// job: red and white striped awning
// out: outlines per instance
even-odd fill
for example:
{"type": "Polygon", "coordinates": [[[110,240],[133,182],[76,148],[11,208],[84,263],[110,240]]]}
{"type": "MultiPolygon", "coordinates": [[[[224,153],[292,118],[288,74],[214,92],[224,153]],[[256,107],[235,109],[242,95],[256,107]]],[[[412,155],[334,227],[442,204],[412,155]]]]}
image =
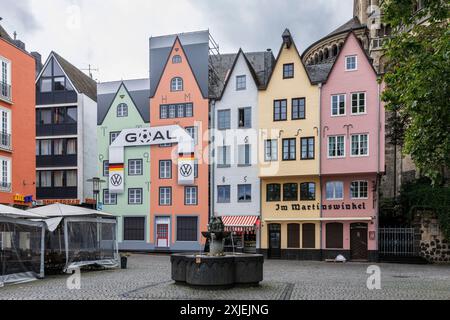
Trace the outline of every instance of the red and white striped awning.
{"type": "Polygon", "coordinates": [[[222,216],[222,220],[225,226],[225,230],[229,232],[234,232],[255,231],[259,224],[259,217],[257,216],[222,216]]]}

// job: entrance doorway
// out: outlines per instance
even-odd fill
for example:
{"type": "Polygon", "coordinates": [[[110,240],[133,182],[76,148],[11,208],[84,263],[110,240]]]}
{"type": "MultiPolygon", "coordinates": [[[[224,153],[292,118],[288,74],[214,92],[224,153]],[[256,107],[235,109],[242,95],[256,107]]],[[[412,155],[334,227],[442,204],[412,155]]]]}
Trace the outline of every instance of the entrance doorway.
{"type": "Polygon", "coordinates": [[[363,223],[355,223],[350,225],[350,242],[351,260],[368,260],[368,225],[363,223]]]}
{"type": "Polygon", "coordinates": [[[270,224],[269,226],[268,224],[269,234],[269,243],[268,258],[271,259],[281,259],[281,225],[279,224],[270,224]]]}
{"type": "Polygon", "coordinates": [[[156,218],[156,247],[161,248],[166,248],[170,247],[170,231],[169,233],[170,227],[170,218],[165,218],[167,217],[161,218],[163,217],[159,218],[156,218]]]}

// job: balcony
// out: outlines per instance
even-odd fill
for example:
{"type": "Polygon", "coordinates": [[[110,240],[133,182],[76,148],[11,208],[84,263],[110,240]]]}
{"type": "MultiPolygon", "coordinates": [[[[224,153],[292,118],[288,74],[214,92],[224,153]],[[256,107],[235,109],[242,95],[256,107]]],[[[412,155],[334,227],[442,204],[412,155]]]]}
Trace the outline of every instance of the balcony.
{"type": "Polygon", "coordinates": [[[12,150],[11,135],[12,134],[5,133],[1,133],[0,131],[0,149],[3,150],[10,151],[12,150]]]}
{"type": "Polygon", "coordinates": [[[46,199],[77,199],[78,194],[77,193],[77,187],[39,187],[36,189],[37,195],[37,199],[45,200],[46,199]]]}
{"type": "Polygon", "coordinates": [[[54,124],[39,124],[39,122],[36,126],[36,135],[39,136],[50,136],[71,135],[76,135],[77,133],[77,123],[54,124]]]}
{"type": "Polygon", "coordinates": [[[0,183],[0,192],[11,192],[11,183],[1,182],[0,183]]]}
{"type": "Polygon", "coordinates": [[[36,166],[39,167],[76,167],[77,165],[77,156],[76,154],[74,155],[42,155],[36,156],[36,166]]]}
{"type": "Polygon", "coordinates": [[[12,101],[11,86],[11,85],[0,81],[0,99],[4,100],[5,101],[10,102],[12,101]]]}

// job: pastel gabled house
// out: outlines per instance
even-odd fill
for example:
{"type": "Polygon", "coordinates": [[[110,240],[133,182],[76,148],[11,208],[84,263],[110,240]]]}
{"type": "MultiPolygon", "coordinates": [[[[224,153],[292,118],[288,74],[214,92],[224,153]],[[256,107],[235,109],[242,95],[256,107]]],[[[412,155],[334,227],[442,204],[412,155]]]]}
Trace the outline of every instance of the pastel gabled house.
{"type": "Polygon", "coordinates": [[[385,168],[385,156],[384,152],[385,136],[384,128],[385,119],[384,106],[380,100],[381,84],[369,58],[354,33],[350,32],[346,39],[343,47],[336,59],[321,93],[321,142],[322,224],[322,257],[328,260],[340,254],[351,260],[377,260],[378,226],[378,193],[380,180],[385,168]]]}

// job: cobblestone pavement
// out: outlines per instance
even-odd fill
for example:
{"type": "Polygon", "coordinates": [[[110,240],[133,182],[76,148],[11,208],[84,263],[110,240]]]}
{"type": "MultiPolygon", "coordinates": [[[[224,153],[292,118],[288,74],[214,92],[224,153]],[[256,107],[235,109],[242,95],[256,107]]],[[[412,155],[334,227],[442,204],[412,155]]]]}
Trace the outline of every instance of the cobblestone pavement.
{"type": "Polygon", "coordinates": [[[294,300],[317,299],[338,299],[441,299],[450,300],[450,267],[442,265],[419,265],[377,264],[381,268],[382,290],[368,290],[366,284],[368,276],[366,272],[369,264],[360,263],[333,264],[322,262],[286,261],[266,260],[264,266],[264,280],[258,288],[238,288],[217,291],[197,290],[174,284],[170,278],[170,257],[159,255],[132,255],[128,261],[128,269],[82,272],[81,290],[68,290],[66,286],[67,275],[48,276],[43,280],[0,288],[0,299],[84,299],[88,300],[107,299],[125,300],[154,299],[184,299],[188,300],[205,299],[233,300],[288,299],[294,300]]]}

